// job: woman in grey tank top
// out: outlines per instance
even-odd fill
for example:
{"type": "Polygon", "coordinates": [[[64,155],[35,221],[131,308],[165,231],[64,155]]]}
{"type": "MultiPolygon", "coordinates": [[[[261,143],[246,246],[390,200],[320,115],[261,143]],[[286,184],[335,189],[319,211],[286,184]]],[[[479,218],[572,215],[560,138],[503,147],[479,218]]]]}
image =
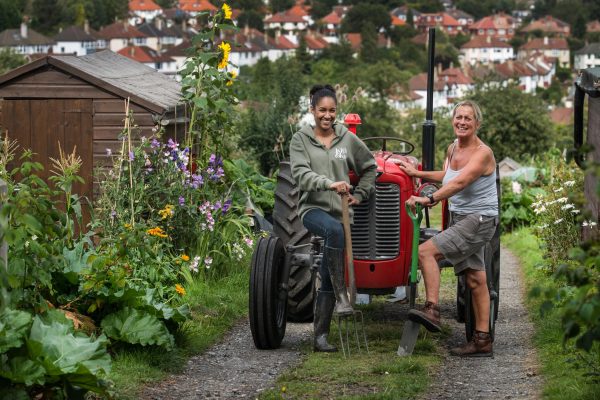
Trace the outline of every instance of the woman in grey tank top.
{"type": "Polygon", "coordinates": [[[493,237],[498,219],[498,210],[496,182],[496,164],[492,150],[479,139],[477,132],[482,122],[481,110],[475,102],[463,101],[455,105],[452,116],[452,123],[456,139],[448,148],[445,171],[420,171],[408,164],[401,164],[400,168],[409,175],[429,181],[442,183],[442,187],[432,195],[425,197],[413,196],[406,202],[414,209],[416,203],[429,207],[444,199],[448,199],[452,218],[451,226],[419,246],[419,262],[425,283],[426,301],[423,307],[409,312],[409,319],[422,324],[430,331],[440,331],[439,295],[440,271],[437,261],[444,258],[453,263],[456,275],[465,274],[467,283],[471,289],[474,302],[476,329],[471,341],[460,347],[451,350],[451,354],[460,356],[483,357],[493,355],[492,339],[489,332],[490,302],[485,270],[484,255],[485,244],[493,237]]]}

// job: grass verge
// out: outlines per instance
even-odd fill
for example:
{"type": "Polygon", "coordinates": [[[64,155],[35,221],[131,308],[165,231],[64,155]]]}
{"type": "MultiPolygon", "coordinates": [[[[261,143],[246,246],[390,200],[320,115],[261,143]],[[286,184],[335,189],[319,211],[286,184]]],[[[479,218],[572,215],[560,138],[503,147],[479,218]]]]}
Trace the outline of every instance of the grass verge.
{"type": "MultiPolygon", "coordinates": [[[[442,359],[438,350],[448,333],[432,335],[422,328],[412,356],[399,358],[396,353],[399,344],[408,305],[393,304],[387,303],[383,297],[377,297],[368,306],[358,306],[363,312],[365,320],[364,324],[369,346],[369,354],[363,349],[359,352],[353,346],[350,357],[345,358],[341,350],[336,353],[315,353],[312,349],[312,341],[304,344],[302,350],[305,358],[300,365],[279,377],[274,389],[263,392],[258,399],[264,400],[283,399],[384,399],[408,399],[417,397],[426,391],[430,384],[430,378],[442,359]]],[[[329,342],[339,345],[337,325],[333,322],[329,342]]],[[[355,346],[356,340],[350,343],[355,346]]]]}
{"type": "Polygon", "coordinates": [[[166,353],[162,348],[147,348],[128,345],[117,349],[114,355],[111,377],[115,384],[115,392],[119,394],[119,398],[128,399],[138,399],[138,392],[144,384],[163,379],[169,374],[181,372],[185,366],[188,358],[203,351],[224,335],[238,319],[247,313],[248,291],[248,270],[241,270],[240,272],[223,279],[208,282],[197,280],[186,287],[186,299],[191,309],[191,317],[175,334],[177,346],[173,351],[166,353]]]}
{"type": "MultiPolygon", "coordinates": [[[[530,316],[535,326],[535,332],[533,341],[538,353],[538,358],[541,365],[540,371],[544,378],[543,398],[553,400],[565,399],[576,400],[590,400],[598,398],[598,384],[593,382],[590,378],[584,376],[586,370],[575,368],[574,362],[577,357],[574,348],[569,344],[563,347],[562,332],[558,310],[554,309],[542,316],[540,312],[541,299],[528,296],[526,302],[530,316]]],[[[541,287],[559,284],[537,267],[543,264],[543,259],[538,240],[528,229],[524,228],[502,237],[502,243],[508,247],[520,260],[524,273],[527,292],[537,285],[541,287]]]]}

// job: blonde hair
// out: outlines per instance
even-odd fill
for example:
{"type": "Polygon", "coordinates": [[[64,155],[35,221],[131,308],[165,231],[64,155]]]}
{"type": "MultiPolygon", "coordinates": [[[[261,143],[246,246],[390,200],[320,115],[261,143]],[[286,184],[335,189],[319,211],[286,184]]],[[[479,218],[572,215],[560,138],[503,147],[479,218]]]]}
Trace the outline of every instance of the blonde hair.
{"type": "Polygon", "coordinates": [[[471,100],[465,100],[457,103],[453,108],[452,114],[452,118],[454,118],[457,110],[458,108],[463,106],[470,107],[473,111],[475,119],[478,123],[478,127],[480,127],[483,121],[483,118],[481,110],[478,104],[475,102],[471,100]]]}

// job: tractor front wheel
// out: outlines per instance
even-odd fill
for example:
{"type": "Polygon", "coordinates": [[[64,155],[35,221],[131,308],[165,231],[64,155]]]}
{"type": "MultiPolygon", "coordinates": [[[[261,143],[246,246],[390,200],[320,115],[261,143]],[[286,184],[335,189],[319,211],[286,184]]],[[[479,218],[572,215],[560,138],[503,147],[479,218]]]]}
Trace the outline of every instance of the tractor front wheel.
{"type": "Polygon", "coordinates": [[[249,299],[249,316],[252,335],[256,348],[261,349],[274,349],[279,347],[285,334],[286,324],[287,292],[286,288],[287,274],[285,270],[285,250],[280,239],[273,236],[260,238],[253,253],[250,276],[249,299]]]}

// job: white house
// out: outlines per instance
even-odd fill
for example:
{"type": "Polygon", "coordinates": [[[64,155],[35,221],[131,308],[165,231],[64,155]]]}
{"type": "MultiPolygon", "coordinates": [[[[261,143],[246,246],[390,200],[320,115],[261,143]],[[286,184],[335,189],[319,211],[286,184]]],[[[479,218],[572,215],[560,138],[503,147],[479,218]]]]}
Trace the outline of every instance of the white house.
{"type": "Polygon", "coordinates": [[[177,71],[175,60],[170,57],[161,54],[147,46],[128,46],[118,51],[119,54],[144,64],[153,68],[160,72],[169,75],[175,75],[177,71]]]}
{"type": "Polygon", "coordinates": [[[25,55],[40,54],[44,54],[49,53],[54,44],[53,40],[29,28],[27,24],[23,22],[20,27],[20,29],[7,29],[1,32],[0,33],[0,48],[7,48],[11,49],[17,53],[25,55]]]}
{"type": "Polygon", "coordinates": [[[103,28],[99,31],[98,35],[107,42],[107,46],[111,51],[116,52],[131,45],[138,46],[147,46],[147,36],[143,33],[133,26],[129,25],[126,21],[122,22],[118,21],[103,28]]]}
{"type": "Polygon", "coordinates": [[[520,47],[517,56],[519,60],[527,59],[531,54],[541,52],[547,57],[553,58],[557,59],[561,66],[568,67],[570,63],[570,52],[567,40],[563,38],[551,38],[545,37],[543,38],[535,38],[527,42],[520,47]]]}
{"type": "Polygon", "coordinates": [[[58,54],[74,54],[78,56],[89,54],[106,48],[106,41],[97,37],[98,33],[88,27],[90,26],[86,23],[84,27],[75,26],[71,26],[64,29],[55,36],[55,43],[53,47],[53,53],[58,54]]]}
{"type": "Polygon", "coordinates": [[[471,39],[460,48],[460,52],[461,64],[466,65],[466,64],[473,65],[477,63],[485,64],[496,63],[501,63],[514,58],[514,52],[512,46],[505,42],[491,36],[478,36],[474,35],[471,39]]]}
{"type": "Polygon", "coordinates": [[[588,68],[600,67],[600,42],[588,44],[579,50],[574,53],[574,67],[576,70],[580,70],[588,68]]]}
{"type": "Polygon", "coordinates": [[[162,8],[158,5],[152,0],[130,0],[128,5],[130,17],[129,18],[129,24],[133,25],[137,25],[145,22],[152,21],[156,17],[162,13],[162,8]]]}

